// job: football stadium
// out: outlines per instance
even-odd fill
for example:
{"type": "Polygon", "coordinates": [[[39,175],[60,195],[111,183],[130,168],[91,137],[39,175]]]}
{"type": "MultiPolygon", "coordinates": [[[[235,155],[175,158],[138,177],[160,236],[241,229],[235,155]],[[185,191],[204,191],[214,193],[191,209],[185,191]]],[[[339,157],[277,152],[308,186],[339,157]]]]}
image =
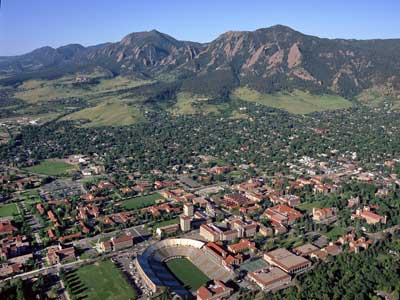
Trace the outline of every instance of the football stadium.
{"type": "Polygon", "coordinates": [[[221,262],[204,249],[205,243],[197,240],[181,238],[173,238],[163,240],[148,247],[143,253],[135,259],[135,264],[142,279],[151,290],[155,293],[166,287],[177,294],[183,296],[187,295],[195,290],[189,288],[185,282],[178,279],[188,277],[188,269],[192,269],[193,273],[190,277],[195,280],[200,280],[197,285],[204,283],[204,279],[227,281],[233,277],[234,273],[228,266],[224,266],[221,262]],[[192,268],[187,268],[184,263],[181,268],[177,267],[173,268],[168,268],[170,261],[181,259],[184,258],[194,265],[192,268]],[[203,273],[199,276],[198,269],[203,273]]]}

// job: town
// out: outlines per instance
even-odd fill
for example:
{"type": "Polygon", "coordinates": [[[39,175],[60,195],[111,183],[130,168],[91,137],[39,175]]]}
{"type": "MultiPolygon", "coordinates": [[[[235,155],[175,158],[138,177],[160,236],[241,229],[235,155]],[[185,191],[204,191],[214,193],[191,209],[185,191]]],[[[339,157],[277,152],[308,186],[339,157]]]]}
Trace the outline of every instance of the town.
{"type": "Polygon", "coordinates": [[[209,1],[6,1],[0,1],[0,221],[0,300],[400,300],[400,67],[400,1],[239,1],[229,0],[209,1]]]}
{"type": "Polygon", "coordinates": [[[365,170],[355,161],[356,153],[335,154],[336,159],[322,159],[303,157],[290,163],[290,173],[270,176],[250,176],[238,183],[228,182],[229,175],[247,169],[242,166],[223,165],[211,156],[198,156],[196,165],[186,165],[183,172],[147,176],[138,172],[116,177],[107,175],[99,157],[76,154],[23,169],[2,166],[0,181],[3,192],[2,197],[0,233],[1,259],[0,275],[2,282],[18,279],[41,285],[35,290],[72,300],[82,294],[80,286],[74,283],[76,274],[94,264],[102,264],[118,269],[139,298],[157,298],[167,293],[176,297],[196,296],[198,300],[225,299],[245,299],[283,290],[292,286],[300,274],[306,273],[316,265],[331,261],[344,252],[357,254],[377,245],[389,237],[399,235],[399,206],[392,200],[398,192],[400,181],[396,172],[400,160],[387,160],[375,171],[365,170]],[[52,174],[57,167],[63,172],[57,175],[52,174]],[[191,270],[184,273],[182,267],[191,270]]]}

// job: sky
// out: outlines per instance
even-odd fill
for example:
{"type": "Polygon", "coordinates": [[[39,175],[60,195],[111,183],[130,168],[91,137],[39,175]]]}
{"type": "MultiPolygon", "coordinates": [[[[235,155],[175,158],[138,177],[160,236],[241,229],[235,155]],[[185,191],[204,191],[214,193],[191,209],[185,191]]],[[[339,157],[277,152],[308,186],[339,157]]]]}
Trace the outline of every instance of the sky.
{"type": "Polygon", "coordinates": [[[0,0],[0,56],[22,54],[43,46],[57,47],[72,43],[79,43],[85,46],[118,41],[128,33],[156,29],[178,39],[202,42],[208,42],[224,32],[231,30],[253,30],[278,24],[286,25],[303,33],[330,38],[353,38],[360,39],[383,38],[400,38],[400,0],[330,0],[302,0],[195,0],[42,0],[0,0]]]}

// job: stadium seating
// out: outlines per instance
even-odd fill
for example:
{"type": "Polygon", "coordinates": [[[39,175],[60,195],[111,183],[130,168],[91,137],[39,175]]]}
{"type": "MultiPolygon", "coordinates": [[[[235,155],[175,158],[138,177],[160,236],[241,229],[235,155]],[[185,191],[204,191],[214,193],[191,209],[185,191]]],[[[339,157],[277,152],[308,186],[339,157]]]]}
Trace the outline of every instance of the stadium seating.
{"type": "Polygon", "coordinates": [[[136,259],[136,263],[139,272],[144,281],[155,293],[159,287],[167,286],[173,291],[180,295],[187,295],[188,293],[174,276],[163,263],[171,259],[179,257],[185,257],[189,260],[205,274],[211,279],[216,279],[226,281],[232,278],[233,272],[222,264],[219,260],[209,254],[204,248],[204,243],[200,241],[189,239],[177,238],[163,240],[150,246],[136,259]]]}

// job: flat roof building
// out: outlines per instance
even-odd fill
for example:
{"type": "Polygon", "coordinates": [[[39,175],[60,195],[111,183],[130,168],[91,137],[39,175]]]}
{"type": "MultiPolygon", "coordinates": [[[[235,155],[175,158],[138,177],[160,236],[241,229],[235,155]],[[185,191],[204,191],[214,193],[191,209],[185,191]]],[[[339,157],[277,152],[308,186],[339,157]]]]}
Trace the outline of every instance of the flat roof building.
{"type": "Polygon", "coordinates": [[[303,272],[311,266],[311,262],[303,257],[294,254],[283,248],[280,248],[275,250],[268,252],[264,254],[264,259],[269,263],[280,268],[286,272],[290,274],[294,274],[303,272]]]}
{"type": "Polygon", "coordinates": [[[312,254],[314,252],[319,250],[319,248],[311,244],[306,244],[299,246],[291,250],[297,255],[302,256],[308,256],[312,254]]]}
{"type": "Polygon", "coordinates": [[[289,275],[279,268],[275,267],[271,267],[270,269],[264,269],[257,271],[248,273],[249,279],[254,282],[264,291],[276,291],[283,288],[287,287],[291,282],[291,276],[289,275]]]}

